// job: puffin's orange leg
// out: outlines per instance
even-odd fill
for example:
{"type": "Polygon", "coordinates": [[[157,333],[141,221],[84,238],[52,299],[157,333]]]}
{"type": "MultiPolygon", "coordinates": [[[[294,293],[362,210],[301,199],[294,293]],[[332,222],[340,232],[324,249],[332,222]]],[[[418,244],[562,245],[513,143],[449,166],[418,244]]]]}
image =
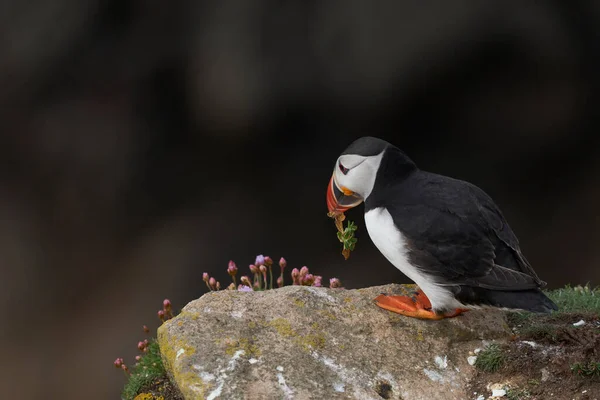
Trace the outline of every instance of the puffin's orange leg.
{"type": "Polygon", "coordinates": [[[421,319],[440,320],[446,318],[456,317],[462,313],[468,311],[467,309],[456,309],[453,313],[437,314],[431,310],[431,303],[425,294],[420,290],[418,290],[414,297],[406,296],[397,296],[379,295],[375,300],[376,305],[387,310],[410,317],[421,319]]]}

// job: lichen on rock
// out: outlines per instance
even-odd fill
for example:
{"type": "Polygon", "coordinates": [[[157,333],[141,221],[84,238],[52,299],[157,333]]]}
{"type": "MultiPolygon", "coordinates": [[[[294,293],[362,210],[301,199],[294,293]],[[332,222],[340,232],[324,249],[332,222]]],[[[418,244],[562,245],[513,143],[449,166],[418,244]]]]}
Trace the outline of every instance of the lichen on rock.
{"type": "Polygon", "coordinates": [[[380,309],[372,301],[379,293],[400,294],[412,289],[397,284],[356,290],[331,289],[297,286],[262,292],[223,291],[207,294],[188,304],[180,315],[159,327],[158,339],[167,371],[186,399],[382,399],[467,399],[467,382],[476,372],[467,360],[470,352],[491,340],[503,340],[509,336],[503,313],[495,311],[473,311],[456,318],[439,321],[423,321],[405,317],[380,309]]]}

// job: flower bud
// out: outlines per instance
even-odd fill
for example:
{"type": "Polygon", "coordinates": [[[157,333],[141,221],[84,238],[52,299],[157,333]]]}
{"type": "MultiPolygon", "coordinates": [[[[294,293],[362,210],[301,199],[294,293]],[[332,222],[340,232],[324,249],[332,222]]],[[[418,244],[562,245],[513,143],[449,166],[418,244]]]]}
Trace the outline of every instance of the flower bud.
{"type": "Polygon", "coordinates": [[[341,287],[341,283],[339,279],[337,278],[331,278],[330,281],[330,288],[339,288],[341,287]]]}
{"type": "Polygon", "coordinates": [[[314,276],[314,281],[313,286],[316,287],[322,287],[322,276],[314,276]]]}
{"type": "Polygon", "coordinates": [[[118,358],[113,362],[115,363],[113,363],[116,368],[121,368],[121,365],[122,367],[124,360],[123,362],[123,358],[118,358]]]}
{"type": "Polygon", "coordinates": [[[281,287],[279,288],[283,287],[283,280],[282,276],[279,276],[277,279],[277,283],[278,287],[281,287]]]}
{"type": "Polygon", "coordinates": [[[163,310],[159,310],[157,314],[158,314],[159,319],[163,322],[164,322],[165,318],[165,312],[163,310]]]}
{"type": "Polygon", "coordinates": [[[227,290],[236,290],[236,287],[234,283],[232,281],[232,284],[231,282],[227,288],[227,290]]]}
{"type": "Polygon", "coordinates": [[[245,285],[246,286],[251,287],[252,285],[250,279],[249,280],[248,276],[242,276],[240,279],[241,284],[245,285]]]}
{"type": "Polygon", "coordinates": [[[294,268],[291,272],[291,278],[292,276],[293,284],[295,285],[299,284],[298,281],[299,275],[300,273],[298,269],[296,268],[294,268]]]}
{"type": "Polygon", "coordinates": [[[202,276],[203,281],[208,282],[209,280],[209,274],[206,272],[204,272],[202,276]]]}
{"type": "Polygon", "coordinates": [[[140,351],[144,351],[146,347],[146,344],[144,342],[140,341],[137,346],[140,351]]]}
{"type": "Polygon", "coordinates": [[[273,262],[273,261],[269,256],[265,256],[264,259],[264,265],[266,265],[268,267],[272,266],[273,262]]]}
{"type": "Polygon", "coordinates": [[[135,358],[138,363],[141,359],[141,356],[139,355],[138,354],[135,358]]]}
{"type": "Polygon", "coordinates": [[[238,269],[235,263],[231,260],[229,263],[227,270],[227,273],[232,277],[236,275],[238,271],[238,269]]]}
{"type": "Polygon", "coordinates": [[[287,260],[286,262],[285,258],[281,257],[279,261],[279,265],[281,268],[282,269],[286,268],[287,264],[287,260]]]}
{"type": "Polygon", "coordinates": [[[209,280],[209,285],[213,291],[216,287],[216,281],[214,277],[211,277],[209,280]]]}
{"type": "Polygon", "coordinates": [[[260,265],[259,269],[261,273],[265,274],[267,270],[267,267],[263,264],[264,265],[260,265]]]}
{"type": "Polygon", "coordinates": [[[143,330],[145,333],[149,333],[150,332],[149,328],[145,325],[143,325],[143,330]]]}
{"type": "Polygon", "coordinates": [[[165,312],[169,312],[171,309],[171,303],[169,299],[165,299],[163,302],[163,309],[165,312]]]}
{"type": "Polygon", "coordinates": [[[216,290],[221,290],[221,286],[219,281],[217,281],[216,284],[216,290]]]}
{"type": "Polygon", "coordinates": [[[253,274],[257,274],[258,272],[258,267],[256,265],[252,264],[249,267],[251,273],[253,274]]]}
{"type": "Polygon", "coordinates": [[[309,272],[309,271],[308,267],[304,266],[300,269],[300,270],[299,274],[301,278],[302,278],[308,274],[309,272]]]}

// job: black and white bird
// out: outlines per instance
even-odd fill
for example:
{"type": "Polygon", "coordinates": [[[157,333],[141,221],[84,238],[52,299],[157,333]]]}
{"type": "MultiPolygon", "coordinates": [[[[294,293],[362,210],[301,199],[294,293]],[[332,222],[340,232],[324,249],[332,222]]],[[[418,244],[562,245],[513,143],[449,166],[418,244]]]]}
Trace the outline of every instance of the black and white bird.
{"type": "Polygon", "coordinates": [[[455,316],[471,308],[490,307],[546,313],[558,308],[540,289],[545,286],[521,252],[518,240],[496,204],[483,190],[467,182],[420,170],[408,156],[392,144],[374,137],[362,137],[351,144],[337,160],[327,192],[327,203],[330,213],[340,213],[365,202],[365,223],[370,238],[387,260],[418,285],[419,290],[415,296],[378,296],[374,301],[382,308],[408,316],[425,319],[440,319],[455,316]]]}

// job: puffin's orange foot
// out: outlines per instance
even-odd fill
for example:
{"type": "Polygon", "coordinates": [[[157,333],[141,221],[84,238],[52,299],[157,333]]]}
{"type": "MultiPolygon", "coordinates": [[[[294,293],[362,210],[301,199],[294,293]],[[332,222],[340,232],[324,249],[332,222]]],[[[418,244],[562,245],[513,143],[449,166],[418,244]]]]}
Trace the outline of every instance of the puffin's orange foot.
{"type": "Polygon", "coordinates": [[[467,309],[457,309],[453,312],[444,314],[437,314],[431,310],[431,303],[425,294],[420,289],[414,297],[404,296],[389,296],[381,294],[375,300],[376,305],[387,310],[410,317],[421,319],[440,320],[446,318],[456,317],[462,313],[468,311],[467,309]]]}

